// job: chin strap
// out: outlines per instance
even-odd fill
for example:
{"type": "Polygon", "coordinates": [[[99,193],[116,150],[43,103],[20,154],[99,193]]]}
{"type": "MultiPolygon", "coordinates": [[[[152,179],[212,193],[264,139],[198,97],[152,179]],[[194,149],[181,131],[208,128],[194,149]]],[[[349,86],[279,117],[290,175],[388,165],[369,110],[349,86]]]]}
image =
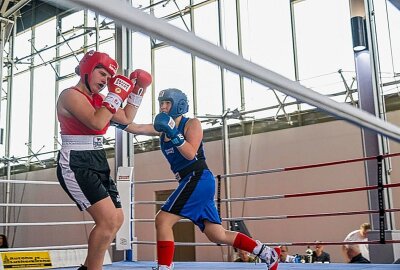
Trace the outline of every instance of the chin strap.
{"type": "Polygon", "coordinates": [[[85,74],[85,85],[91,94],[93,94],[91,89],[90,88],[88,80],[88,74],[85,74]]]}

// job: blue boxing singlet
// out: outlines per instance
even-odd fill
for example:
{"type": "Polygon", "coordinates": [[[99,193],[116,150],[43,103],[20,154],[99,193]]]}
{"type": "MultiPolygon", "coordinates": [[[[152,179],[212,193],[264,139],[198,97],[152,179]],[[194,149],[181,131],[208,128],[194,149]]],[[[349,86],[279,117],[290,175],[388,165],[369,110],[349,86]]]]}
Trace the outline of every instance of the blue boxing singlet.
{"type": "MultiPolygon", "coordinates": [[[[203,147],[203,141],[200,145],[196,155],[194,159],[190,160],[186,159],[179,151],[177,147],[173,145],[172,141],[165,142],[165,134],[163,133],[160,138],[160,144],[161,150],[164,155],[167,159],[174,174],[178,173],[180,171],[198,160],[205,160],[205,157],[203,147]]],[[[183,116],[177,128],[180,133],[184,135],[184,129],[187,122],[189,118],[183,116]]]]}
{"type": "MultiPolygon", "coordinates": [[[[192,160],[188,160],[180,153],[178,148],[174,146],[171,141],[165,142],[165,135],[160,136],[160,144],[162,152],[170,164],[171,168],[179,182],[178,186],[172,194],[168,198],[160,210],[170,213],[189,219],[200,228],[201,231],[204,231],[206,225],[205,221],[216,224],[221,224],[221,220],[214,201],[215,189],[215,180],[212,173],[208,168],[205,159],[202,141],[199,147],[196,156],[192,160]]],[[[182,118],[177,128],[184,136],[184,129],[189,118],[183,117],[182,118]]]]}

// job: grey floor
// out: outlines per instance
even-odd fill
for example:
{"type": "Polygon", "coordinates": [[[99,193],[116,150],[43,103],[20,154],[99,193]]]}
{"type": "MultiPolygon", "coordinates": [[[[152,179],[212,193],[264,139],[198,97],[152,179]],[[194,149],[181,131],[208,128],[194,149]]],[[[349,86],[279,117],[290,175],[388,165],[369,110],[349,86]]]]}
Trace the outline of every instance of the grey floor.
{"type": "MultiPolygon", "coordinates": [[[[336,263],[326,264],[301,264],[290,263],[286,264],[280,264],[277,270],[307,270],[305,269],[320,270],[330,269],[341,270],[380,270],[395,269],[400,270],[400,264],[340,264],[336,263]]],[[[265,264],[259,263],[256,264],[252,263],[240,263],[198,262],[176,262],[175,265],[174,270],[184,270],[193,269],[202,270],[225,269],[240,269],[242,270],[249,269],[247,270],[266,269],[265,264]]],[[[110,265],[104,266],[103,270],[115,270],[138,269],[152,269],[152,267],[156,266],[155,262],[117,262],[110,265]]],[[[57,268],[60,270],[66,270],[77,269],[77,267],[73,268],[57,268]]]]}

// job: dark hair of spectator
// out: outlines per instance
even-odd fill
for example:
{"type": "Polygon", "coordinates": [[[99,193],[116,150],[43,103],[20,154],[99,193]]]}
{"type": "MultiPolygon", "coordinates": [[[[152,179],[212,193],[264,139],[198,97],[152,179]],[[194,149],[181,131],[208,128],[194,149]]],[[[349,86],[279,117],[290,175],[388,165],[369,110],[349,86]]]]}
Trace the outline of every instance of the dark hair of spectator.
{"type": "Polygon", "coordinates": [[[0,239],[1,237],[3,241],[2,242],[2,246],[1,244],[0,248],[9,248],[7,238],[5,235],[1,234],[0,233],[0,239]]]}

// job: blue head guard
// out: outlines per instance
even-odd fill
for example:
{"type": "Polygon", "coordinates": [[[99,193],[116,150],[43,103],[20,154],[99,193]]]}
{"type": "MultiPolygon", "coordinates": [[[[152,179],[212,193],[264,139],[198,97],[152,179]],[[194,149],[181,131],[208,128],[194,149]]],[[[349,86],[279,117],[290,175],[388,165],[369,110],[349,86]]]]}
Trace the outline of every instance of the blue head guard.
{"type": "Polygon", "coordinates": [[[169,88],[171,89],[167,89],[160,91],[158,99],[159,102],[166,101],[170,101],[171,103],[171,108],[167,115],[171,116],[174,119],[183,114],[187,113],[189,108],[187,96],[181,90],[173,88],[169,88]]]}

